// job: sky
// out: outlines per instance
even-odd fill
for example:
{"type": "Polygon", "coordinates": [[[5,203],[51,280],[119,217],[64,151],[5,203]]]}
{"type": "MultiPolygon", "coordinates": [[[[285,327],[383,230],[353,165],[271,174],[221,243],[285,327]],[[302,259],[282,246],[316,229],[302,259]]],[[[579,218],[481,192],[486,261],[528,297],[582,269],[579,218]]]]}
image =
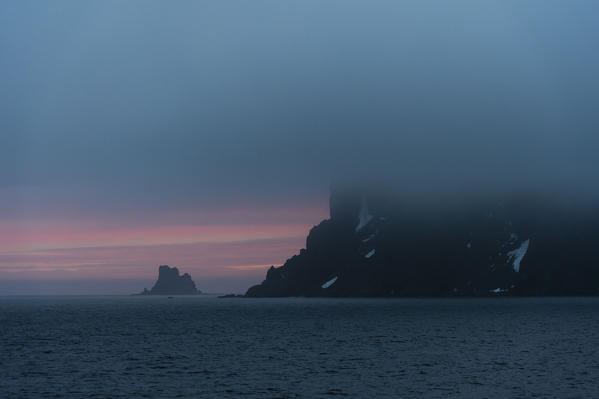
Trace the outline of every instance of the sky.
{"type": "Polygon", "coordinates": [[[168,264],[190,273],[201,290],[211,292],[240,292],[262,280],[269,265],[279,265],[302,248],[309,229],[328,216],[328,192],[333,181],[363,184],[380,180],[401,192],[431,197],[445,193],[536,191],[597,194],[599,135],[599,4],[595,1],[201,1],[6,1],[0,3],[0,293],[128,293],[152,284],[159,264],[168,264]]]}

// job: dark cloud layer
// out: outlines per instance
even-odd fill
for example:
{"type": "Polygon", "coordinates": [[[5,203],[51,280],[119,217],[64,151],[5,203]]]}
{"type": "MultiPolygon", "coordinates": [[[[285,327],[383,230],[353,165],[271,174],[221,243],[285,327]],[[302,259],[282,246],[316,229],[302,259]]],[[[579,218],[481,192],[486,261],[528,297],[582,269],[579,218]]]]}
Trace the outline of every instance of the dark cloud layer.
{"type": "Polygon", "coordinates": [[[582,190],[595,193],[599,169],[596,159],[599,148],[599,84],[596,75],[599,65],[599,7],[595,1],[564,2],[560,1],[358,2],[110,2],[65,1],[49,3],[14,1],[0,5],[0,71],[4,79],[0,97],[0,182],[5,210],[25,201],[103,207],[211,206],[233,201],[275,202],[321,195],[335,178],[362,183],[381,179],[406,192],[432,192],[446,190],[582,190]]]}

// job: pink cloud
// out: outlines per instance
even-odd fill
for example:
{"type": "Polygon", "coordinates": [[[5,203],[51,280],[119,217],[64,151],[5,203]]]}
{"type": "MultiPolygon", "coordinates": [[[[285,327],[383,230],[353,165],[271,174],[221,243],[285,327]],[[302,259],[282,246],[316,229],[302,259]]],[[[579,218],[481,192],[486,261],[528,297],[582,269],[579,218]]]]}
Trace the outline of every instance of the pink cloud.
{"type": "Polygon", "coordinates": [[[245,277],[259,282],[270,265],[279,265],[305,245],[305,238],[310,228],[326,216],[327,210],[321,207],[298,207],[273,209],[220,209],[209,211],[188,211],[171,210],[145,216],[119,219],[115,216],[79,218],[37,218],[0,220],[0,279],[128,279],[135,278],[154,279],[159,264],[168,264],[190,273],[199,282],[203,278],[236,278],[245,277]]]}
{"type": "Polygon", "coordinates": [[[117,278],[154,278],[158,264],[167,264],[179,267],[199,279],[203,276],[249,275],[254,276],[264,275],[264,271],[271,265],[279,265],[305,245],[305,234],[279,238],[272,238],[224,242],[205,242],[174,244],[80,247],[68,248],[50,248],[0,253],[0,275],[4,278],[117,278]]]}

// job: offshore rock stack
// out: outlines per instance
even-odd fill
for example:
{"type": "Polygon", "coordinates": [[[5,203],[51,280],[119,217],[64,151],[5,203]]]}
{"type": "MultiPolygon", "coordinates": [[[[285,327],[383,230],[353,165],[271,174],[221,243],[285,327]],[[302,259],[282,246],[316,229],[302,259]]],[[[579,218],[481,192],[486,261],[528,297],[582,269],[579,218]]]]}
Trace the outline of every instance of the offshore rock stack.
{"type": "Polygon", "coordinates": [[[197,289],[195,284],[188,273],[179,276],[179,270],[175,267],[170,268],[168,265],[161,265],[159,268],[159,274],[158,279],[151,290],[144,289],[141,295],[189,295],[200,294],[201,292],[197,289]]]}

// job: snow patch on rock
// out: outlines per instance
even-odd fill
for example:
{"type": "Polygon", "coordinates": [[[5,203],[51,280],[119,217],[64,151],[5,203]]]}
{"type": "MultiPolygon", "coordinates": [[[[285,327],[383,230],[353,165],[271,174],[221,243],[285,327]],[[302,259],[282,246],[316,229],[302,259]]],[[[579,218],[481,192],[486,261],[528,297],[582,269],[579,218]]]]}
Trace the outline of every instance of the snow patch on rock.
{"type": "Polygon", "coordinates": [[[530,243],[530,239],[526,239],[520,246],[520,247],[507,253],[508,260],[513,261],[513,267],[515,272],[519,272],[520,264],[527,252],[530,243]]]}
{"type": "Polygon", "coordinates": [[[356,233],[360,231],[372,221],[373,217],[373,216],[369,214],[368,205],[365,197],[363,195],[362,197],[361,207],[360,209],[358,217],[359,219],[358,224],[355,229],[356,233]]]}
{"type": "Polygon", "coordinates": [[[366,238],[360,241],[363,243],[366,243],[373,239],[375,236],[375,234],[372,234],[366,238]]]}
{"type": "Polygon", "coordinates": [[[321,288],[325,289],[329,287],[337,281],[338,277],[339,276],[335,276],[335,277],[321,285],[321,288]]]}

